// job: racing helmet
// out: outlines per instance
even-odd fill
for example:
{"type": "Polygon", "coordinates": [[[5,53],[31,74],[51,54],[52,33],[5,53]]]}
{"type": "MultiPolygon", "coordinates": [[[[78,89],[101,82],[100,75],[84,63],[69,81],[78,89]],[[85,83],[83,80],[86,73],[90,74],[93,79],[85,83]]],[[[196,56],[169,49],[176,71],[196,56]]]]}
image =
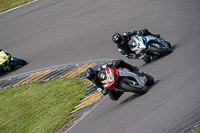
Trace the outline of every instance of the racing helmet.
{"type": "Polygon", "coordinates": [[[112,37],[112,41],[117,44],[123,44],[124,40],[124,38],[121,34],[117,33],[114,33],[112,37]]]}
{"type": "Polygon", "coordinates": [[[95,73],[96,73],[94,69],[90,67],[86,70],[85,75],[85,77],[90,80],[94,79],[95,77],[95,73]]]}
{"type": "Polygon", "coordinates": [[[100,70],[97,75],[97,78],[101,81],[105,80],[106,78],[107,80],[107,75],[105,69],[101,70],[100,70]]]}

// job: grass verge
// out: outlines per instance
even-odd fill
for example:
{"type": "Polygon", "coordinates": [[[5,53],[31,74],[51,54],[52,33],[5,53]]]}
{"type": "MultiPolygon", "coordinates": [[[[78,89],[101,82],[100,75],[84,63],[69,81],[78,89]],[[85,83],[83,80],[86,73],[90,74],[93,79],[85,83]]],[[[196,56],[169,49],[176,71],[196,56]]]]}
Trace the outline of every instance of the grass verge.
{"type": "Polygon", "coordinates": [[[31,1],[34,1],[32,0],[0,0],[0,12],[2,12],[10,9],[21,5],[27,3],[31,1]]]}
{"type": "Polygon", "coordinates": [[[191,133],[200,133],[200,128],[199,128],[195,130],[192,130],[191,133]]]}
{"type": "Polygon", "coordinates": [[[59,129],[71,119],[74,117],[69,117],[70,113],[85,95],[87,88],[86,84],[82,80],[78,79],[66,78],[60,78],[47,82],[37,82],[25,85],[20,87],[14,88],[7,88],[0,90],[0,129],[1,133],[8,133],[14,132],[27,133],[51,133],[55,132],[59,129]]]}

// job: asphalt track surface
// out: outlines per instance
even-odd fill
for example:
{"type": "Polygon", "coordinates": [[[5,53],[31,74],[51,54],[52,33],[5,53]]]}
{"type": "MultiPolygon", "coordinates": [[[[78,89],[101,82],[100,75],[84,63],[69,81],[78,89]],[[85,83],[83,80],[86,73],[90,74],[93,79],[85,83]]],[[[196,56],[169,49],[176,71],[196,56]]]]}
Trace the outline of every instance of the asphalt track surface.
{"type": "Polygon", "coordinates": [[[188,128],[200,122],[200,70],[200,44],[199,32],[200,30],[200,0],[181,0],[177,1],[173,0],[103,0],[99,1],[93,0],[38,0],[38,1],[22,7],[10,12],[0,15],[0,47],[6,50],[16,57],[22,58],[28,61],[28,65],[0,78],[3,78],[47,67],[69,63],[98,59],[122,59],[140,67],[144,71],[152,75],[155,79],[155,85],[150,88],[149,92],[144,95],[140,96],[130,93],[126,93],[117,101],[112,101],[107,97],[87,114],[87,115],[68,131],[70,133],[78,133],[82,132],[93,133],[109,132],[110,133],[179,133],[183,132],[188,128]],[[133,61],[125,59],[117,50],[115,45],[111,41],[111,37],[114,32],[118,32],[122,33],[127,31],[146,28],[154,33],[158,33],[172,44],[173,51],[171,54],[156,60],[146,65],[142,60],[135,60],[133,61]]]}

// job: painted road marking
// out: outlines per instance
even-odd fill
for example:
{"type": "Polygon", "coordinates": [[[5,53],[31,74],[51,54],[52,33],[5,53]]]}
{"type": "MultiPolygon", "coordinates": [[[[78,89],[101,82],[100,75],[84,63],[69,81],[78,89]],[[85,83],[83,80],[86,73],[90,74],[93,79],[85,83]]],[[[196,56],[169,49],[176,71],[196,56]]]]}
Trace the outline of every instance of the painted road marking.
{"type": "Polygon", "coordinates": [[[80,104],[75,107],[75,111],[74,109],[71,113],[73,113],[91,104],[98,101],[99,100],[100,100],[103,95],[102,93],[97,91],[97,92],[94,93],[89,96],[88,96],[82,100],[80,104]]]}
{"type": "Polygon", "coordinates": [[[27,5],[35,2],[39,0],[35,0],[30,2],[29,2],[25,4],[19,6],[8,10],[1,13],[0,14],[0,15],[10,12],[19,8],[27,5]]]}

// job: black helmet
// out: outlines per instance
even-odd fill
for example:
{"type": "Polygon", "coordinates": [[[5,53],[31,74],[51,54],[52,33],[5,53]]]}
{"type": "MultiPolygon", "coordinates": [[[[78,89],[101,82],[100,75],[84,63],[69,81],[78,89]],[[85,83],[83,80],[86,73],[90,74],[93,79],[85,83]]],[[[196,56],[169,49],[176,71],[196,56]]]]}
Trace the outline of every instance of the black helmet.
{"type": "Polygon", "coordinates": [[[117,33],[114,33],[112,37],[112,41],[117,44],[122,44],[124,42],[124,38],[121,34],[117,33]]]}
{"type": "Polygon", "coordinates": [[[94,79],[95,77],[95,70],[93,68],[89,67],[86,71],[85,73],[85,77],[90,80],[94,79]]]}

